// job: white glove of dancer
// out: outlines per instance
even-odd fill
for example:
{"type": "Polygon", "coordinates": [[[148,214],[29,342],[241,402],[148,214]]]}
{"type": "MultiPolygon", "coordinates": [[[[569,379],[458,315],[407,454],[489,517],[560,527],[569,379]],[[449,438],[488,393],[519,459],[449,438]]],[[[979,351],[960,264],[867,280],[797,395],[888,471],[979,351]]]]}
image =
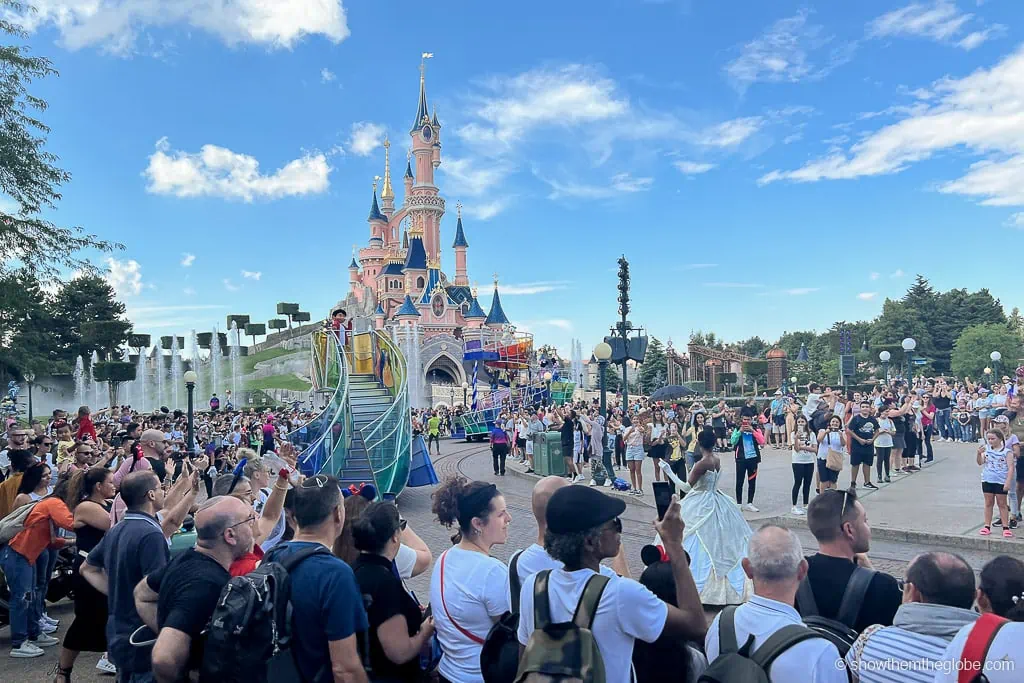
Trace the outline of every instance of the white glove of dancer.
{"type": "Polygon", "coordinates": [[[679,479],[675,472],[674,472],[666,461],[661,460],[659,464],[660,468],[667,478],[671,481],[684,493],[688,493],[692,490],[692,486],[685,482],[679,479]]]}

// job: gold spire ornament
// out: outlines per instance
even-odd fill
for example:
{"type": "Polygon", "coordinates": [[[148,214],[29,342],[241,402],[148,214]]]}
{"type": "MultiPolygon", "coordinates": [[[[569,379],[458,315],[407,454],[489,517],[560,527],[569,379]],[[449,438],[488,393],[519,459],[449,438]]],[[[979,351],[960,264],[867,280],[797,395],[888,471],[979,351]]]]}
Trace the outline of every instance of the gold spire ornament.
{"type": "Polygon", "coordinates": [[[389,153],[390,143],[388,138],[386,135],[383,145],[385,152],[385,169],[384,173],[383,186],[381,194],[381,199],[393,199],[395,195],[392,186],[390,170],[389,153]]]}

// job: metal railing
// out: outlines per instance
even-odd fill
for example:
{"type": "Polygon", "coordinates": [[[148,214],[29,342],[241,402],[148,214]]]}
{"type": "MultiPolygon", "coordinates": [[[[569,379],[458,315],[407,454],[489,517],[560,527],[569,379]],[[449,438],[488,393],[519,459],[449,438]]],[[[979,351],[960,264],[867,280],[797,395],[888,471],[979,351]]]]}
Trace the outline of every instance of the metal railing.
{"type": "Polygon", "coordinates": [[[411,463],[411,423],[406,359],[395,343],[385,332],[374,330],[373,337],[374,374],[388,391],[393,401],[386,411],[369,424],[359,430],[368,457],[376,488],[381,496],[395,497],[406,487],[411,463]]]}
{"type": "Polygon", "coordinates": [[[305,426],[305,433],[300,429],[288,435],[289,440],[301,449],[299,460],[300,469],[307,475],[324,472],[335,475],[344,467],[351,444],[353,426],[349,396],[349,371],[347,359],[340,346],[336,335],[328,331],[320,330],[312,332],[312,343],[311,376],[318,391],[328,391],[333,384],[334,390],[324,409],[305,426]]]}

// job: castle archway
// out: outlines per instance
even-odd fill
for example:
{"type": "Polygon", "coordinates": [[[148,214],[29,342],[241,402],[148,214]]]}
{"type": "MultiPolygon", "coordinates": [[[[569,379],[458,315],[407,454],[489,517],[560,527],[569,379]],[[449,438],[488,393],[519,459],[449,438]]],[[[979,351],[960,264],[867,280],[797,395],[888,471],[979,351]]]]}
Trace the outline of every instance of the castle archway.
{"type": "Polygon", "coordinates": [[[427,384],[449,384],[459,386],[466,381],[465,373],[460,363],[447,353],[441,353],[434,359],[429,364],[424,371],[424,379],[427,384]]]}

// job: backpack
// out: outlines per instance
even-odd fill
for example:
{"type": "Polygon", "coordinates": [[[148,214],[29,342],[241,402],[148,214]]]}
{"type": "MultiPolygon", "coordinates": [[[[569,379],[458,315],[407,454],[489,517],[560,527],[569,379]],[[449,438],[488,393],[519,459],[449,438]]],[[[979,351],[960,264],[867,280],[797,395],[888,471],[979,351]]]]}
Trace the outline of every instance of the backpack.
{"type": "Polygon", "coordinates": [[[482,647],[480,659],[481,671],[484,683],[514,683],[518,668],[519,654],[518,628],[519,620],[521,587],[518,572],[518,561],[522,551],[518,551],[512,558],[509,565],[509,579],[511,603],[511,611],[505,613],[492,627],[486,637],[482,647]]]}
{"type": "Polygon", "coordinates": [[[972,628],[964,645],[958,669],[958,683],[988,683],[988,678],[983,674],[989,650],[999,630],[1009,621],[990,612],[983,615],[977,620],[972,628]]]}
{"type": "Polygon", "coordinates": [[[33,501],[14,510],[0,521],[0,545],[6,544],[25,529],[25,523],[28,517],[39,501],[33,501]]]}
{"type": "Polygon", "coordinates": [[[836,619],[830,619],[820,616],[808,578],[804,578],[798,589],[796,599],[803,621],[808,627],[827,639],[836,646],[841,657],[845,657],[859,635],[854,628],[861,606],[864,602],[868,588],[875,572],[862,567],[855,567],[845,589],[836,619]]]}
{"type": "Polygon", "coordinates": [[[742,647],[738,647],[735,628],[734,617],[737,606],[725,607],[719,619],[719,656],[712,661],[709,666],[698,679],[698,683],[770,683],[769,669],[776,658],[794,645],[806,640],[822,637],[807,627],[797,624],[788,624],[774,633],[752,653],[751,649],[755,637],[751,633],[742,647]]]}
{"type": "Polygon", "coordinates": [[[550,570],[544,570],[537,575],[534,587],[534,629],[530,636],[515,679],[516,683],[605,683],[605,666],[592,630],[593,621],[597,611],[600,599],[609,581],[608,577],[596,573],[587,581],[572,619],[568,622],[552,623],[548,593],[550,570]]]}
{"type": "Polygon", "coordinates": [[[833,414],[828,408],[827,404],[823,402],[820,407],[819,407],[812,413],[810,421],[810,426],[814,431],[816,435],[819,430],[827,429],[830,420],[833,414]]]}
{"type": "MultiPolygon", "coordinates": [[[[317,554],[330,555],[330,551],[322,546],[300,550],[280,561],[265,561],[254,571],[246,575],[232,578],[222,591],[206,631],[204,652],[200,675],[201,683],[298,683],[303,681],[291,653],[292,617],[289,574],[303,561],[317,554]]],[[[313,680],[322,678],[323,670],[313,680]]]]}

